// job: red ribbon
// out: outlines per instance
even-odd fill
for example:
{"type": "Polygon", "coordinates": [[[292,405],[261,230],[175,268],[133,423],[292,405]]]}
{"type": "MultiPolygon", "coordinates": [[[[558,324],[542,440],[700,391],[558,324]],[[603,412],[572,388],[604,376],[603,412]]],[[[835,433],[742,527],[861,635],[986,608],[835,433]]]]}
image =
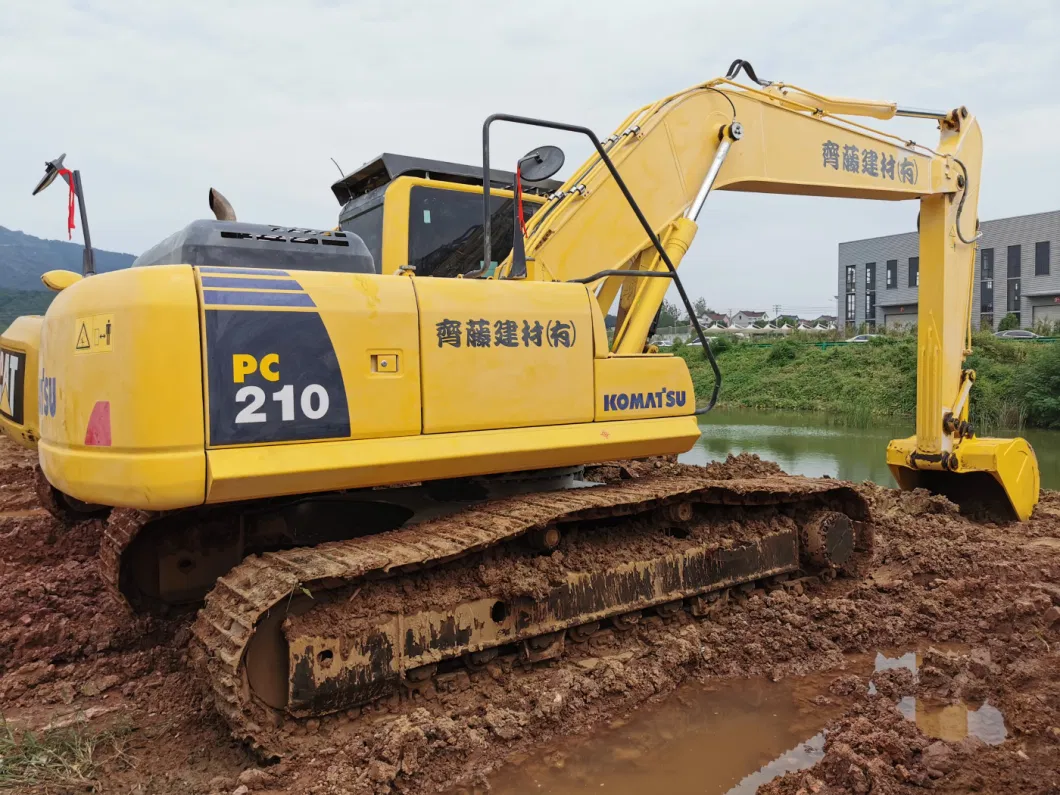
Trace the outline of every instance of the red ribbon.
{"type": "Polygon", "coordinates": [[[523,207],[521,199],[522,194],[521,179],[521,167],[517,167],[515,189],[515,200],[517,203],[517,211],[518,221],[523,235],[525,238],[526,232],[523,207]]]}
{"type": "Polygon", "coordinates": [[[67,179],[69,186],[68,209],[68,239],[72,239],[72,232],[75,228],[75,199],[76,195],[74,179],[71,171],[67,169],[62,168],[58,170],[58,175],[67,179]]]}

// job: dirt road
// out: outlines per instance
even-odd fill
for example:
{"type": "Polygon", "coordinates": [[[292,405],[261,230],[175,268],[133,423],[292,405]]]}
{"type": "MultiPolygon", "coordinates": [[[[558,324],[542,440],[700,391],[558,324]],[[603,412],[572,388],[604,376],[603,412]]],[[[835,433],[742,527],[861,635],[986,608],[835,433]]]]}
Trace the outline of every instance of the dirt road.
{"type": "MultiPolygon", "coordinates": [[[[562,660],[526,670],[502,658],[480,673],[453,675],[437,688],[313,724],[294,738],[284,762],[262,769],[207,709],[185,663],[190,616],[166,620],[135,618],[105,592],[95,566],[100,529],[90,521],[65,530],[39,509],[32,488],[32,457],[0,441],[0,699],[0,786],[26,792],[196,793],[337,793],[465,791],[486,790],[489,774],[508,760],[532,759],[540,745],[563,735],[584,735],[688,683],[732,677],[786,678],[834,669],[840,716],[828,726],[823,759],[810,769],[787,774],[758,790],[771,795],[916,792],[1060,793],[1060,493],[1046,493],[1032,523],[979,524],[960,517],[946,500],[863,485],[877,524],[877,552],[870,578],[811,585],[803,592],[754,592],[708,620],[650,618],[628,633],[602,632],[562,660]],[[895,709],[896,696],[992,704],[1003,713],[1009,738],[997,746],[933,740],[895,709]],[[917,681],[897,674],[874,675],[875,695],[868,695],[868,678],[840,672],[852,654],[932,644],[962,644],[960,653],[932,652],[924,657],[917,681]]],[[[767,471],[774,466],[745,457],[714,467],[718,476],[767,471]]]]}

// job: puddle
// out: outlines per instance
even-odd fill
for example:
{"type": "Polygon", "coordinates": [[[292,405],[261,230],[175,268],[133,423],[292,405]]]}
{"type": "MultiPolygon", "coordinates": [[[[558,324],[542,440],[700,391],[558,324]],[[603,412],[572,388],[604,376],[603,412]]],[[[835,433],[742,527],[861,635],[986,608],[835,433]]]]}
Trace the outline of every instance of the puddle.
{"type": "MultiPolygon", "coordinates": [[[[827,693],[828,685],[841,673],[865,674],[903,666],[916,673],[920,660],[916,651],[900,655],[851,658],[847,668],[773,683],[765,680],[729,680],[712,686],[685,685],[662,703],[639,710],[627,721],[616,721],[582,738],[563,738],[538,746],[534,753],[513,759],[490,778],[491,794],[510,795],[529,792],[556,795],[601,791],[624,794],[664,792],[674,795],[752,795],[759,786],[784,773],[809,768],[823,756],[825,725],[846,710],[842,702],[818,707],[813,698],[827,693]]],[[[1002,714],[988,703],[975,707],[963,704],[930,704],[907,696],[896,706],[927,735],[954,742],[972,734],[993,745],[1002,742],[1007,734],[1002,714]]]]}
{"type": "Polygon", "coordinates": [[[628,723],[609,726],[582,740],[565,738],[551,746],[539,747],[532,759],[506,766],[490,779],[491,793],[505,795],[530,792],[563,795],[594,790],[622,793],[658,792],[709,795],[752,795],[758,786],[785,772],[810,767],[823,755],[823,726],[843,712],[842,706],[817,707],[810,700],[824,691],[837,672],[771,683],[765,680],[734,680],[717,689],[687,685],[661,704],[636,712],[628,723]]]}
{"type": "MultiPolygon", "coordinates": [[[[1002,713],[987,701],[977,707],[962,702],[957,704],[935,703],[907,696],[899,700],[896,707],[909,720],[914,720],[925,735],[947,741],[957,742],[969,736],[977,737],[990,745],[1000,744],[1007,738],[1007,731],[1002,713]]],[[[916,674],[920,664],[920,655],[915,652],[909,652],[898,657],[890,658],[881,653],[876,656],[875,671],[899,668],[905,668],[916,674]]]]}

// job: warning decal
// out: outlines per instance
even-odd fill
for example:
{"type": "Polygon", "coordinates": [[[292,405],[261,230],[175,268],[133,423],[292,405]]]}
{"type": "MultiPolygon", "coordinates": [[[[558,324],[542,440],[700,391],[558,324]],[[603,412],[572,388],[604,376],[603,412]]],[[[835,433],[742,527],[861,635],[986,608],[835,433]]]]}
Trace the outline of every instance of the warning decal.
{"type": "Polygon", "coordinates": [[[17,424],[23,424],[23,403],[26,357],[25,353],[0,349],[0,414],[17,424]]]}
{"type": "Polygon", "coordinates": [[[113,313],[103,314],[77,318],[75,323],[76,335],[74,349],[76,353],[109,352],[112,348],[114,330],[113,323],[113,313]]]}
{"type": "Polygon", "coordinates": [[[319,314],[276,311],[238,311],[218,309],[205,313],[209,406],[210,445],[250,444],[349,437],[350,421],[344,382],[332,343],[319,314]]]}

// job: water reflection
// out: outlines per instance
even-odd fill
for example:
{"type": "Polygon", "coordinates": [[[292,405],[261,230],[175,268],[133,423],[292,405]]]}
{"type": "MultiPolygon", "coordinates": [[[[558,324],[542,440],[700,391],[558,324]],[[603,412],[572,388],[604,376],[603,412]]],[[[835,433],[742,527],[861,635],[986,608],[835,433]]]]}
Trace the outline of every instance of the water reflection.
{"type": "MultiPolygon", "coordinates": [[[[987,701],[975,708],[963,702],[952,704],[930,702],[907,695],[896,704],[900,712],[909,720],[915,721],[918,727],[925,735],[943,740],[957,742],[969,736],[977,737],[990,745],[1000,744],[1007,738],[1007,731],[1002,713],[987,701]]],[[[910,652],[898,657],[890,658],[881,653],[877,654],[875,666],[876,671],[898,668],[905,668],[917,675],[922,658],[915,652],[910,652]]]]}
{"type": "MultiPolygon", "coordinates": [[[[913,432],[913,419],[884,421],[867,428],[859,428],[838,424],[829,414],[795,413],[715,409],[700,420],[702,436],[693,449],[680,457],[685,463],[702,464],[724,459],[730,453],[750,452],[776,462],[788,473],[817,477],[826,475],[855,482],[867,480],[889,486],[896,485],[884,461],[886,446],[891,439],[909,437],[913,432]]],[[[1022,435],[1031,443],[1038,458],[1043,488],[1060,489],[1060,431],[1026,430],[1022,435]]]]}

